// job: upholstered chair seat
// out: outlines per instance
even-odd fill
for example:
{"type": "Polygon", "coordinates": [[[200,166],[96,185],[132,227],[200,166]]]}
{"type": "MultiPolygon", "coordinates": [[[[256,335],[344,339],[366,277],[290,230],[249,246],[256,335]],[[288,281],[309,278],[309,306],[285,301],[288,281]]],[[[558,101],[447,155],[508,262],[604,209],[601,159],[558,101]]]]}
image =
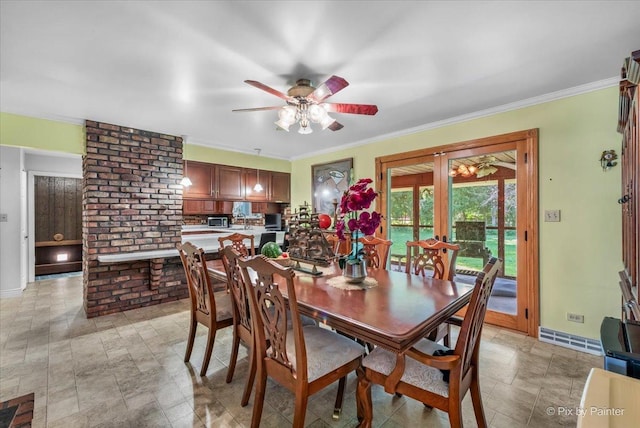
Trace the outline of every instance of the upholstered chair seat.
{"type": "MultiPolygon", "coordinates": [[[[362,355],[364,351],[363,347],[353,340],[335,333],[323,327],[307,326],[303,328],[303,334],[305,342],[307,355],[307,365],[308,381],[312,382],[334,370],[335,368],[346,364],[362,355]]],[[[287,352],[287,356],[293,367],[296,367],[295,341],[293,335],[293,330],[289,329],[287,333],[286,348],[287,352]]],[[[271,355],[270,349],[267,349],[267,355],[271,355]]]]}
{"type": "MultiPolygon", "coordinates": [[[[443,373],[439,369],[429,366],[417,361],[407,355],[405,363],[405,369],[401,381],[421,389],[433,392],[444,397],[448,397],[449,391],[449,384],[443,380],[443,373]]],[[[386,350],[380,347],[376,347],[372,352],[363,359],[363,366],[371,369],[386,376],[391,374],[396,365],[396,354],[386,350]]],[[[414,348],[428,355],[433,355],[436,350],[447,351],[448,348],[427,339],[423,339],[413,346],[414,348]]]]}

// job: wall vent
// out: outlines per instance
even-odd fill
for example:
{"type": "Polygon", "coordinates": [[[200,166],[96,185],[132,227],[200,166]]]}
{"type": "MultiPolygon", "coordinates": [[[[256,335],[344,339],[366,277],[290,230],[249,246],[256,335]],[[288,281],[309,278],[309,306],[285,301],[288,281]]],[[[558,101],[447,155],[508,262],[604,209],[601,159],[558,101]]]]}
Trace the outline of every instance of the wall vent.
{"type": "Polygon", "coordinates": [[[539,340],[543,342],[549,343],[579,351],[595,355],[603,355],[601,343],[599,340],[591,339],[586,338],[546,328],[542,327],[539,327],[539,340]]]}

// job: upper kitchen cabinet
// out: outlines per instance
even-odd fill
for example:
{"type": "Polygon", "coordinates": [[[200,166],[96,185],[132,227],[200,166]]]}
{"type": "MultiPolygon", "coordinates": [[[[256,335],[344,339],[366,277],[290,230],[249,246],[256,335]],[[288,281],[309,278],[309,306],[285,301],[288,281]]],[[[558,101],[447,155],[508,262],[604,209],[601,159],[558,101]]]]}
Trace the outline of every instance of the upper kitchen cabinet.
{"type": "Polygon", "coordinates": [[[290,203],[290,174],[281,172],[271,172],[271,183],[270,190],[269,201],[273,202],[290,203]]]}
{"type": "Polygon", "coordinates": [[[215,193],[214,197],[217,199],[226,200],[240,200],[244,199],[244,176],[242,168],[223,165],[215,165],[217,171],[213,187],[215,193]]]}
{"type": "Polygon", "coordinates": [[[187,199],[201,199],[238,200],[244,199],[244,188],[243,184],[244,180],[242,168],[191,161],[185,161],[185,165],[184,174],[192,180],[192,185],[183,191],[183,197],[187,199]]]}
{"type": "Polygon", "coordinates": [[[213,190],[212,185],[214,181],[213,179],[215,170],[214,165],[208,163],[204,163],[192,161],[184,161],[184,175],[190,179],[192,183],[192,185],[183,189],[183,198],[209,198],[213,197],[213,190]]]}
{"type": "Polygon", "coordinates": [[[244,169],[245,191],[245,198],[249,201],[258,201],[256,202],[268,201],[271,189],[271,172],[262,170],[259,171],[255,169],[244,169]],[[259,180],[263,189],[259,192],[254,189],[259,180]]]}

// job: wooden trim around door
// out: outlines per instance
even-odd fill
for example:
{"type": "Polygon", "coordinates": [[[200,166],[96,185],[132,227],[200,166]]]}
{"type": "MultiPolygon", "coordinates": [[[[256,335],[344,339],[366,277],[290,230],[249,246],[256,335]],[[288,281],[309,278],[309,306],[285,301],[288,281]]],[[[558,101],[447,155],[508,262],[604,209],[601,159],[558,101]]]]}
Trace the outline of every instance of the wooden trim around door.
{"type": "MultiPolygon", "coordinates": [[[[524,269],[527,301],[526,314],[526,334],[533,337],[537,337],[540,316],[539,311],[539,242],[538,238],[539,226],[538,179],[538,128],[515,132],[422,149],[375,158],[376,188],[381,194],[376,200],[376,210],[383,215],[379,235],[386,238],[388,234],[388,214],[386,210],[389,191],[387,187],[388,179],[386,175],[388,168],[403,166],[422,162],[454,151],[458,152],[467,149],[476,150],[486,146],[496,146],[509,143],[520,142],[518,150],[519,161],[526,165],[523,173],[527,184],[525,205],[528,213],[518,239],[523,241],[525,263],[519,263],[519,269],[524,269]]],[[[441,168],[441,174],[446,175],[447,171],[447,164],[435,161],[434,168],[441,168]]],[[[443,215],[448,215],[448,208],[446,203],[441,203],[437,218],[443,215]]],[[[446,183],[440,182],[441,192],[445,190],[446,183]]]]}

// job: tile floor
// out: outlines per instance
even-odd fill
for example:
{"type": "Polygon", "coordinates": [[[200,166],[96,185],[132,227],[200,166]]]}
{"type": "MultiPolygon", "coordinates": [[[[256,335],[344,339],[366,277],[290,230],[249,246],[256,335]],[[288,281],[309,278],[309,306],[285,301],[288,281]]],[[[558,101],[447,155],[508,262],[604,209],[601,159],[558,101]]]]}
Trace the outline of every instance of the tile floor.
{"type": "MultiPolygon", "coordinates": [[[[219,332],[207,376],[202,379],[198,374],[203,353],[204,335],[198,336],[190,365],[183,362],[188,325],[187,300],[87,320],[82,307],[81,276],[40,281],[29,285],[21,297],[0,299],[0,401],[35,392],[34,427],[235,427],[250,425],[253,398],[245,409],[239,405],[247,368],[246,352],[242,354],[232,384],[225,383],[231,340],[230,328],[219,332]]],[[[576,416],[547,415],[548,409],[571,408],[577,407],[590,367],[602,367],[602,358],[554,346],[498,328],[486,327],[484,331],[481,348],[481,385],[487,421],[494,428],[575,426],[576,416]]],[[[449,426],[446,414],[436,410],[427,410],[423,405],[408,398],[388,396],[380,387],[373,387],[374,425],[380,427],[429,426],[445,427],[449,426]]],[[[356,426],[355,393],[356,382],[353,374],[349,379],[341,421],[334,422],[331,418],[336,385],[312,397],[308,406],[306,427],[356,426]]],[[[271,381],[268,385],[261,427],[290,426],[293,412],[293,395],[271,381]]],[[[465,426],[476,426],[469,396],[464,401],[465,426]]]]}

